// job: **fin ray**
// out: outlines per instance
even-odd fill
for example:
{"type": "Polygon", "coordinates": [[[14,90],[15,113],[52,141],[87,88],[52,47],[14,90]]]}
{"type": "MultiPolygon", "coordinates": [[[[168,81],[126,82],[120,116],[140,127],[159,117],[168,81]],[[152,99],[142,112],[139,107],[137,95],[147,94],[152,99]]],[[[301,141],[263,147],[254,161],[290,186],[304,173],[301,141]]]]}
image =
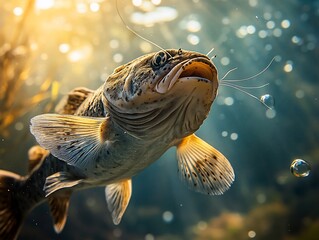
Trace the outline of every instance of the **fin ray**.
{"type": "Polygon", "coordinates": [[[31,132],[41,146],[47,149],[56,157],[72,165],[74,165],[82,169],[87,168],[90,162],[95,159],[103,146],[105,140],[105,125],[109,118],[95,118],[70,115],[48,114],[42,114],[31,119],[31,127],[30,125],[31,132]]]}
{"type": "Polygon", "coordinates": [[[124,213],[128,205],[131,196],[132,190],[132,186],[131,179],[130,179],[117,183],[115,183],[107,185],[105,189],[106,199],[108,206],[109,211],[112,213],[113,224],[117,225],[119,224],[124,213]]]}
{"type": "Polygon", "coordinates": [[[67,218],[67,213],[69,205],[70,195],[71,193],[64,194],[66,195],[55,197],[57,196],[51,197],[49,197],[48,200],[50,208],[51,215],[53,219],[55,232],[58,233],[60,233],[63,229],[65,225],[67,218]]]}
{"type": "Polygon", "coordinates": [[[177,153],[179,173],[181,180],[186,183],[189,188],[198,192],[215,195],[219,195],[226,191],[231,185],[234,180],[234,172],[231,165],[224,155],[204,141],[193,134],[183,139],[177,146],[177,153]]]}
{"type": "Polygon", "coordinates": [[[50,196],[53,193],[61,189],[74,187],[75,186],[81,183],[85,179],[81,178],[76,178],[71,174],[67,172],[58,172],[46,178],[46,180],[43,191],[44,190],[46,194],[46,197],[50,196]]]}
{"type": "Polygon", "coordinates": [[[23,178],[18,175],[8,171],[0,170],[0,239],[9,239],[16,240],[19,233],[26,213],[33,207],[28,203],[31,202],[18,194],[18,189],[21,185],[23,178]]]}

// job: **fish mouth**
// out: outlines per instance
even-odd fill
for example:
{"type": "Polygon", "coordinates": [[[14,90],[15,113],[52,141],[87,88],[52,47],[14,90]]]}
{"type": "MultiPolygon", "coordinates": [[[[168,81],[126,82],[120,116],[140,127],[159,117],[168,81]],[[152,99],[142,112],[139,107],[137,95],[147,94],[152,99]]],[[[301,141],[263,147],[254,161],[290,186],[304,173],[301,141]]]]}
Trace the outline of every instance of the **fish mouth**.
{"type": "Polygon", "coordinates": [[[215,67],[211,61],[207,58],[203,57],[197,57],[184,61],[178,64],[164,77],[156,84],[155,89],[157,92],[162,94],[167,92],[171,90],[176,83],[181,80],[194,80],[208,82],[217,82],[217,71],[215,67]]]}

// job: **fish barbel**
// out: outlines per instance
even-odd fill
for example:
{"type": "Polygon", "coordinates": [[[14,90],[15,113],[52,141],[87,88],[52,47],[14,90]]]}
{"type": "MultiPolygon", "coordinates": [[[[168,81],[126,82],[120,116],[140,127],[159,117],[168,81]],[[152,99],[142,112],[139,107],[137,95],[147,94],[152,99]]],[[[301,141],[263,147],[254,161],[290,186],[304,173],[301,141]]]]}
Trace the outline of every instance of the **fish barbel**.
{"type": "Polygon", "coordinates": [[[119,224],[131,197],[131,178],[156,160],[169,148],[175,146],[177,150],[177,158],[180,178],[190,189],[207,194],[221,194],[229,188],[234,179],[233,169],[224,155],[194,134],[206,118],[217,93],[218,85],[217,71],[211,60],[205,55],[190,51],[171,49],[145,55],[115,69],[102,86],[95,91],[84,88],[73,89],[58,105],[55,114],[42,114],[31,119],[30,130],[40,145],[29,152],[31,169],[28,176],[22,176],[6,171],[0,171],[0,239],[15,239],[25,216],[36,205],[46,200],[49,204],[56,232],[60,233],[65,225],[70,196],[73,191],[96,186],[105,186],[106,199],[114,224],[119,224]]]}

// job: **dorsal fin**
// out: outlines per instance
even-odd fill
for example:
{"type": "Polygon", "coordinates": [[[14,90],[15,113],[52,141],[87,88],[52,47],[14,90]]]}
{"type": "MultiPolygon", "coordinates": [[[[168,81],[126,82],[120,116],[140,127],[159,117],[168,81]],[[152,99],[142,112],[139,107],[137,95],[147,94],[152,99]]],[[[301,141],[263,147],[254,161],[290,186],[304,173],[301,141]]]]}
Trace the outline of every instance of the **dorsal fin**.
{"type": "Polygon", "coordinates": [[[68,114],[73,115],[75,112],[79,107],[88,97],[88,96],[92,95],[94,91],[87,88],[81,87],[72,90],[65,96],[63,97],[57,105],[55,109],[55,112],[61,114],[68,114]]]}
{"type": "Polygon", "coordinates": [[[35,145],[29,149],[28,154],[29,161],[28,172],[30,174],[40,167],[42,164],[42,163],[46,157],[49,153],[49,151],[43,148],[38,145],[35,145]]]}
{"type": "Polygon", "coordinates": [[[68,193],[64,193],[64,195],[52,196],[48,197],[48,201],[52,218],[53,219],[54,227],[56,233],[60,233],[63,229],[65,225],[67,218],[67,214],[71,192],[66,192],[68,193]]]}

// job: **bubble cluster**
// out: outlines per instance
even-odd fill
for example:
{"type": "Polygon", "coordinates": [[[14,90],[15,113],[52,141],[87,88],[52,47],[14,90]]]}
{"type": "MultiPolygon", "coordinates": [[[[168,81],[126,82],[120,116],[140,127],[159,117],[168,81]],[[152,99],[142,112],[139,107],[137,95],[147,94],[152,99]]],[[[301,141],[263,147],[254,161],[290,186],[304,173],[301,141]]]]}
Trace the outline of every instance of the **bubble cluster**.
{"type": "Polygon", "coordinates": [[[297,159],[293,160],[290,166],[290,170],[293,175],[297,177],[306,177],[310,174],[311,168],[309,164],[305,160],[301,159],[297,159]]]}

